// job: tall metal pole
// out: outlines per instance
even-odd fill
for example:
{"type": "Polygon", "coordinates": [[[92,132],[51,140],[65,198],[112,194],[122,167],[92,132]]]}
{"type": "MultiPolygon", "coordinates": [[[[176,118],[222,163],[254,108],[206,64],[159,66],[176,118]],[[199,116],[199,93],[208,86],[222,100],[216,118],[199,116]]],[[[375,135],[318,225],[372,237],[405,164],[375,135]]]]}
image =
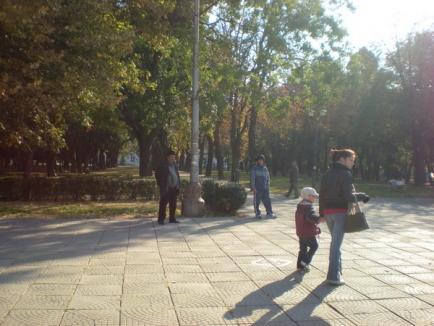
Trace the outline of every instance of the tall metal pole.
{"type": "Polygon", "coordinates": [[[192,157],[190,173],[190,183],[185,192],[183,204],[183,215],[192,217],[201,216],[203,213],[204,201],[201,197],[201,186],[199,182],[199,20],[200,0],[195,0],[194,15],[194,37],[193,60],[193,74],[192,97],[192,143],[191,150],[192,157]]]}
{"type": "Polygon", "coordinates": [[[194,40],[193,63],[193,70],[192,111],[192,158],[190,176],[190,182],[195,184],[199,183],[199,16],[200,0],[195,0],[194,21],[194,40]]]}

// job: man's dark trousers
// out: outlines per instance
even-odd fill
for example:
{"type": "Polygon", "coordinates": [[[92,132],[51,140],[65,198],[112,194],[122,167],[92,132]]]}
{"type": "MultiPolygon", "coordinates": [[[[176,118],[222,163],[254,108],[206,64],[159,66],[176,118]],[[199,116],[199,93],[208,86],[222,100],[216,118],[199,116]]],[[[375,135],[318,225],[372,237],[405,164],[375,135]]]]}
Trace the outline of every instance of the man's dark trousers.
{"type": "Polygon", "coordinates": [[[289,189],[288,194],[288,198],[293,191],[294,193],[294,198],[298,198],[299,197],[298,182],[296,181],[292,181],[291,180],[289,189]]]}
{"type": "Polygon", "coordinates": [[[301,262],[303,261],[306,265],[310,264],[313,256],[318,248],[318,242],[316,238],[317,237],[308,237],[306,238],[299,238],[299,253],[297,263],[297,268],[302,268],[301,262]]]}
{"type": "Polygon", "coordinates": [[[177,197],[179,190],[176,188],[168,188],[167,192],[160,191],[159,213],[158,220],[159,221],[164,222],[166,215],[166,209],[168,202],[169,204],[169,221],[174,221],[175,219],[175,214],[177,201],[177,197]]]}
{"type": "Polygon", "coordinates": [[[262,201],[266,209],[266,213],[270,215],[273,213],[272,211],[270,195],[268,188],[263,190],[257,191],[254,195],[254,207],[255,213],[257,216],[261,214],[260,208],[259,208],[261,201],[262,201]]]}

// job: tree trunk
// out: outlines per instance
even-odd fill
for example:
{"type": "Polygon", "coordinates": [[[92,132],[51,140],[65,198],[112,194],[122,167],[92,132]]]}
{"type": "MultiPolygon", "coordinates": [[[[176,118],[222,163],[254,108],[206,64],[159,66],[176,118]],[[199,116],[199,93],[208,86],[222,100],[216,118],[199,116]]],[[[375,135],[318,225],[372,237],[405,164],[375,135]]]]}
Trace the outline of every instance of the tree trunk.
{"type": "Polygon", "coordinates": [[[179,170],[180,170],[184,171],[185,169],[185,155],[183,150],[182,150],[180,155],[179,158],[178,164],[179,168],[179,170]]]}
{"type": "Polygon", "coordinates": [[[75,150],[71,150],[70,152],[71,162],[71,172],[73,173],[77,173],[77,165],[76,152],[75,150]]]}
{"type": "MultiPolygon", "coordinates": [[[[237,109],[238,103],[235,103],[231,112],[231,124],[230,135],[231,157],[231,173],[230,180],[233,182],[238,182],[240,175],[239,166],[239,162],[241,155],[240,150],[241,152],[241,132],[239,124],[239,120],[240,118],[237,109]]],[[[236,94],[235,97],[236,99],[236,94]]]]}
{"type": "Polygon", "coordinates": [[[329,163],[329,150],[328,139],[327,137],[324,141],[324,161],[322,167],[322,174],[326,172],[324,171],[327,171],[329,163]]]}
{"type": "Polygon", "coordinates": [[[365,180],[366,178],[366,176],[364,168],[365,166],[364,161],[362,156],[359,156],[357,159],[358,165],[357,163],[358,174],[362,180],[365,180]]]}
{"type": "Polygon", "coordinates": [[[214,153],[214,145],[212,137],[209,135],[207,135],[208,153],[207,159],[206,174],[208,177],[212,175],[212,169],[214,153]]]}
{"type": "Polygon", "coordinates": [[[409,164],[406,171],[405,180],[407,184],[410,182],[412,172],[414,164],[414,160],[412,159],[409,164]]]}
{"type": "Polygon", "coordinates": [[[118,165],[118,161],[120,149],[115,149],[117,150],[112,151],[111,156],[111,161],[112,167],[117,167],[118,165]]]}
{"type": "Polygon", "coordinates": [[[99,169],[105,169],[106,167],[106,161],[104,153],[104,151],[102,150],[99,151],[98,165],[99,169]]]}
{"type": "Polygon", "coordinates": [[[186,160],[186,171],[190,172],[191,171],[192,157],[191,151],[189,151],[191,150],[187,151],[186,160]]]}
{"type": "Polygon", "coordinates": [[[250,120],[248,134],[248,161],[247,166],[251,166],[254,161],[255,163],[256,155],[257,157],[256,146],[256,135],[257,115],[258,115],[257,111],[255,107],[252,107],[250,116],[250,120]]]}
{"type": "Polygon", "coordinates": [[[76,153],[76,159],[77,173],[81,173],[80,174],[83,172],[82,165],[82,161],[81,154],[78,150],[76,153]]]}
{"type": "Polygon", "coordinates": [[[413,131],[412,144],[413,142],[413,151],[414,173],[414,181],[416,186],[424,186],[426,181],[425,166],[425,157],[424,148],[423,137],[420,130],[415,128],[413,131]]]}
{"type": "Polygon", "coordinates": [[[315,127],[314,136],[312,159],[312,174],[311,181],[312,187],[316,188],[317,179],[318,175],[317,171],[318,167],[318,157],[319,137],[320,129],[318,125],[315,127]]]}
{"type": "Polygon", "coordinates": [[[217,124],[214,131],[214,144],[215,154],[217,162],[218,177],[219,181],[224,179],[224,170],[223,153],[221,139],[221,126],[222,122],[221,121],[217,123],[217,124]]]}
{"type": "Polygon", "coordinates": [[[6,171],[6,159],[2,158],[0,158],[0,175],[3,175],[6,171]]]}
{"type": "Polygon", "coordinates": [[[149,171],[148,167],[150,160],[151,154],[150,147],[151,149],[152,140],[148,139],[146,139],[143,135],[142,137],[138,137],[139,153],[140,162],[139,163],[139,173],[140,177],[150,176],[149,175],[149,171]]]}
{"type": "Polygon", "coordinates": [[[56,156],[54,152],[48,152],[47,155],[47,166],[46,164],[47,170],[47,175],[48,177],[52,177],[56,176],[55,168],[56,164],[56,156]]]}
{"type": "Polygon", "coordinates": [[[199,174],[202,175],[203,173],[204,154],[205,140],[205,136],[202,136],[199,141],[199,174]]]}
{"type": "Polygon", "coordinates": [[[231,142],[231,179],[229,179],[233,182],[238,182],[240,178],[239,162],[240,160],[241,143],[241,139],[239,137],[235,137],[231,142]]]}
{"type": "Polygon", "coordinates": [[[32,169],[33,165],[33,155],[34,155],[33,151],[29,151],[24,153],[24,178],[27,179],[31,176],[32,169]]]}

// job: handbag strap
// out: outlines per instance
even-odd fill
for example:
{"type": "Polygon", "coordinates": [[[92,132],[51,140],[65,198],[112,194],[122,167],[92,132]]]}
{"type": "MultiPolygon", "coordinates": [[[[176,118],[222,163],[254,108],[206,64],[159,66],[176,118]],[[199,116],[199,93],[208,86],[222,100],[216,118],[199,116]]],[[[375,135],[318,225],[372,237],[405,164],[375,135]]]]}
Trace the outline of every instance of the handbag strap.
{"type": "MultiPolygon", "coordinates": [[[[359,203],[356,197],[356,202],[352,204],[356,211],[357,212],[361,212],[361,207],[360,209],[359,203]]],[[[353,193],[357,192],[356,191],[354,184],[352,184],[353,193]]]]}
{"type": "Polygon", "coordinates": [[[356,200],[356,202],[350,203],[348,206],[348,212],[357,213],[361,212],[361,209],[359,204],[356,200]]]}
{"type": "Polygon", "coordinates": [[[359,204],[358,201],[356,201],[355,206],[356,212],[361,212],[361,209],[359,204]]]}

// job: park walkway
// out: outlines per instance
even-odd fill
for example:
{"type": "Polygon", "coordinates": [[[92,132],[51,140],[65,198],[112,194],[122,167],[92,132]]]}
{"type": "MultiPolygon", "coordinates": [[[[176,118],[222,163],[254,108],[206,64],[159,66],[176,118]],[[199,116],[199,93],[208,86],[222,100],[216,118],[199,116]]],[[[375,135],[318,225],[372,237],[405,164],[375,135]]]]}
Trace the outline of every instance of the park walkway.
{"type": "MultiPolygon", "coordinates": [[[[296,201],[276,196],[273,203],[279,218],[258,220],[251,217],[237,218],[180,218],[182,224],[159,226],[151,220],[0,220],[0,325],[124,325],[286,325],[434,325],[434,202],[427,200],[374,200],[365,206],[372,227],[370,231],[346,236],[343,247],[344,275],[347,285],[336,288],[324,284],[324,272],[327,268],[329,236],[324,225],[320,241],[320,249],[314,258],[312,271],[304,276],[294,271],[298,243],[295,236],[293,218],[296,201]]],[[[252,210],[249,206],[245,211],[251,215],[252,210]]]]}

